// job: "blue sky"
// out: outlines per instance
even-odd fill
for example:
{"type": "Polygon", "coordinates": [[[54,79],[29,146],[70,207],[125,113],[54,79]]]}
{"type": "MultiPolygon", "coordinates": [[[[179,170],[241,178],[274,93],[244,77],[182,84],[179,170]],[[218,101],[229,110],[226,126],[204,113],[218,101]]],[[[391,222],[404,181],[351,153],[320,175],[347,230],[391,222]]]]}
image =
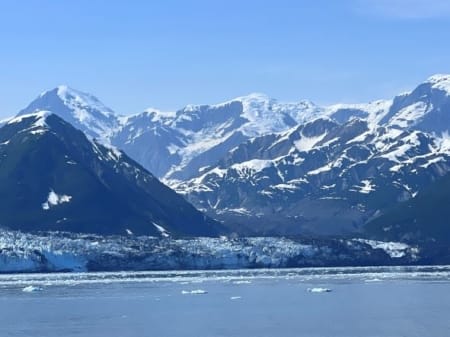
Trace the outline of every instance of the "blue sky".
{"type": "Polygon", "coordinates": [[[271,1],[201,0],[127,1],[87,0],[68,1],[46,0],[0,0],[0,89],[2,93],[0,112],[2,117],[14,114],[42,91],[62,84],[93,93],[119,113],[138,112],[150,106],[172,111],[189,103],[214,103],[252,92],[262,92],[284,101],[308,99],[320,104],[340,102],[360,102],[389,97],[411,88],[432,74],[450,72],[450,47],[447,36],[450,31],[450,0],[281,0],[271,1]]]}

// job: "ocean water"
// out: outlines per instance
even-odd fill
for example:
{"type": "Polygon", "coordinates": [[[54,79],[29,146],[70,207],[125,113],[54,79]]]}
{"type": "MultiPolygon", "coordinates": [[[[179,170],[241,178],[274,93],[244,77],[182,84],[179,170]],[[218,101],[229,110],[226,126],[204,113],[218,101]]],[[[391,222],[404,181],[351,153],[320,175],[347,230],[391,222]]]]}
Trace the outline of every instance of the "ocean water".
{"type": "Polygon", "coordinates": [[[129,337],[135,336],[174,337],[180,336],[195,337],[225,336],[242,337],[289,336],[372,337],[441,337],[450,336],[450,266],[431,267],[320,268],[300,269],[173,272],[104,273],[9,275],[0,275],[0,336],[39,336],[52,337],[75,336],[104,337],[108,336],[129,337]]]}

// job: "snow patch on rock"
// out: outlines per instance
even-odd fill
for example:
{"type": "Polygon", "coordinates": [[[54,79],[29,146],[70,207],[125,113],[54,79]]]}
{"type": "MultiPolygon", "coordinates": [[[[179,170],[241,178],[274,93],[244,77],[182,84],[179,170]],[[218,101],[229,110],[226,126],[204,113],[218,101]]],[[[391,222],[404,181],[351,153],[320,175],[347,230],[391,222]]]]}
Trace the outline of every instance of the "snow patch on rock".
{"type": "Polygon", "coordinates": [[[72,198],[72,196],[61,194],[63,195],[58,195],[57,192],[56,194],[52,188],[48,194],[47,201],[42,204],[42,209],[47,210],[48,210],[53,207],[61,204],[70,202],[72,198]]]}

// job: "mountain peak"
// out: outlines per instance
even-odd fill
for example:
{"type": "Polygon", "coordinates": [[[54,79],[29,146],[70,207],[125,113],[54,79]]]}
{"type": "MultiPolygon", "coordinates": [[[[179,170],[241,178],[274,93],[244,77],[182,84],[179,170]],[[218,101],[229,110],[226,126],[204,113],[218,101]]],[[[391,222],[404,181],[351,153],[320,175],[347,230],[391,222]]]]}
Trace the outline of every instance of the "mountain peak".
{"type": "Polygon", "coordinates": [[[430,76],[427,80],[427,82],[434,83],[440,82],[443,81],[449,81],[450,79],[450,74],[437,74],[430,76]]]}
{"type": "Polygon", "coordinates": [[[58,86],[48,90],[43,91],[39,96],[40,97],[42,97],[51,94],[57,94],[58,96],[63,94],[64,92],[69,91],[76,91],[66,84],[60,84],[58,86]]]}
{"type": "Polygon", "coordinates": [[[65,84],[62,84],[53,89],[43,92],[40,96],[40,98],[47,96],[55,95],[64,102],[64,104],[78,107],[80,109],[86,108],[95,109],[102,114],[107,117],[114,115],[113,110],[103,104],[97,97],[93,95],[73,88],[65,84]]]}
{"type": "Polygon", "coordinates": [[[433,88],[448,92],[450,93],[450,74],[437,74],[428,78],[426,82],[427,83],[431,84],[433,88]]]}
{"type": "Polygon", "coordinates": [[[268,95],[264,93],[254,92],[253,93],[235,98],[234,100],[245,101],[268,101],[272,100],[268,95]]]}
{"type": "Polygon", "coordinates": [[[51,112],[61,117],[68,122],[85,132],[90,136],[97,138],[101,138],[111,133],[118,126],[118,121],[112,109],[108,108],[96,97],[90,94],[72,88],[67,85],[60,85],[55,88],[46,91],[42,93],[24,109],[19,112],[18,116],[31,114],[36,112],[45,111],[51,112]]]}
{"type": "Polygon", "coordinates": [[[61,84],[53,88],[44,91],[37,97],[39,98],[51,96],[56,96],[62,99],[63,98],[69,95],[72,96],[92,96],[88,94],[73,88],[66,84],[61,84]]]}
{"type": "Polygon", "coordinates": [[[60,85],[59,85],[51,91],[55,91],[58,96],[62,98],[73,97],[85,98],[89,98],[93,97],[98,101],[93,95],[89,94],[73,88],[66,84],[62,84],[60,85]]]}

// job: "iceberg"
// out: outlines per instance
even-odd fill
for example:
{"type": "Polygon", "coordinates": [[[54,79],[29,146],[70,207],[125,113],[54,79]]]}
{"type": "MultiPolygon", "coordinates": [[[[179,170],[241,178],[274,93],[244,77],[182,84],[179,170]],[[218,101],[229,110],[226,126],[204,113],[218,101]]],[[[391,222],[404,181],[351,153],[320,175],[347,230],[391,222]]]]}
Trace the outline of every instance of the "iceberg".
{"type": "Polygon", "coordinates": [[[313,293],[324,293],[331,292],[332,290],[328,288],[316,287],[312,288],[308,288],[307,291],[313,293]]]}
{"type": "Polygon", "coordinates": [[[207,294],[208,292],[204,290],[200,289],[195,289],[197,290],[192,290],[188,291],[184,290],[182,292],[183,295],[189,294],[192,295],[196,295],[207,294]]]}
{"type": "Polygon", "coordinates": [[[31,286],[27,286],[22,289],[23,292],[33,292],[42,291],[43,289],[43,288],[30,285],[31,286]]]}

